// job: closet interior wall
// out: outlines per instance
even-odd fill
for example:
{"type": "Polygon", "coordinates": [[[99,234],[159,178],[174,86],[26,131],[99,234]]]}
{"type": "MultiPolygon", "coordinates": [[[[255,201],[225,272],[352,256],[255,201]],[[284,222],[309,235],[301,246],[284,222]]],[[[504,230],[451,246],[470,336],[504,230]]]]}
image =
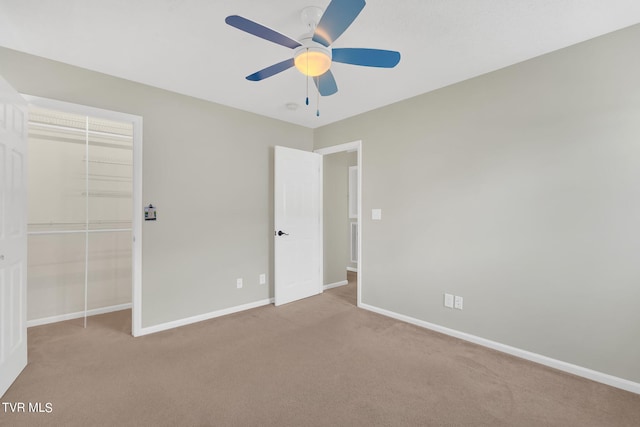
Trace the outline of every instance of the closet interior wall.
{"type": "Polygon", "coordinates": [[[108,311],[132,303],[132,212],[133,128],[132,124],[35,107],[31,107],[29,120],[28,187],[28,273],[27,319],[32,325],[83,316],[86,324],[86,314],[108,311]]]}

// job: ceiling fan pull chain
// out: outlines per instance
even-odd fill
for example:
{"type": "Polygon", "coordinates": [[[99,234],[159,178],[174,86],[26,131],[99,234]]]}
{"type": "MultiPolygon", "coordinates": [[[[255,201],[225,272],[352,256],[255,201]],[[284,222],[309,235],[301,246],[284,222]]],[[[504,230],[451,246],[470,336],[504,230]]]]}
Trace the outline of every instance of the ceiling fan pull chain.
{"type": "Polygon", "coordinates": [[[309,103],[309,76],[308,69],[309,65],[308,52],[308,47],[307,50],[307,57],[306,62],[307,62],[306,89],[306,104],[308,107],[309,103]]]}
{"type": "Polygon", "coordinates": [[[320,99],[320,89],[319,76],[316,77],[317,97],[317,107],[316,116],[319,117],[320,115],[319,107],[320,99]]]}

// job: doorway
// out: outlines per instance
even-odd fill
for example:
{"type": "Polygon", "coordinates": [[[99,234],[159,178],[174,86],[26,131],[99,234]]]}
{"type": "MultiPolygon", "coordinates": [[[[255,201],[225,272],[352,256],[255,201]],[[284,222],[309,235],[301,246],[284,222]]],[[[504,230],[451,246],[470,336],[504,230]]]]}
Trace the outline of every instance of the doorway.
{"type": "Polygon", "coordinates": [[[141,247],[140,231],[142,218],[141,173],[142,117],[32,96],[24,96],[29,103],[29,180],[27,194],[29,201],[28,227],[29,267],[28,325],[32,326],[81,317],[86,328],[87,316],[132,308],[132,335],[140,328],[141,247]]]}
{"type": "MultiPolygon", "coordinates": [[[[356,279],[356,284],[357,292],[356,305],[361,307],[363,285],[362,250],[362,171],[363,167],[362,156],[362,141],[352,142],[324,148],[315,150],[316,153],[326,156],[338,153],[346,153],[355,152],[357,169],[355,170],[356,180],[356,213],[355,218],[348,218],[348,213],[346,210],[338,215],[344,214],[345,219],[356,223],[354,228],[356,245],[355,253],[357,262],[357,277],[354,277],[355,273],[347,271],[345,267],[349,266],[346,257],[341,255],[345,274],[347,283],[351,280],[356,279]]],[[[350,237],[349,230],[352,225],[348,225],[349,229],[345,230],[345,235],[343,240],[347,249],[346,253],[350,254],[351,249],[348,240],[350,237]]],[[[324,191],[331,191],[331,188],[325,188],[324,191]]],[[[345,168],[344,173],[347,174],[348,168],[345,168]]],[[[323,218],[323,224],[328,219],[323,218]]],[[[341,283],[341,281],[335,283],[341,283]]]]}

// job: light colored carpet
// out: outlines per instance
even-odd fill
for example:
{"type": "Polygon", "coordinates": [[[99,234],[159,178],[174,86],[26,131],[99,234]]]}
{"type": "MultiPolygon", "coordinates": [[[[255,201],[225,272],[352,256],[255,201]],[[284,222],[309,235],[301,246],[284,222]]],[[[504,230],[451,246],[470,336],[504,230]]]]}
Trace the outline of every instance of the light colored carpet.
{"type": "Polygon", "coordinates": [[[130,336],[130,310],[92,317],[86,330],[79,319],[29,329],[29,365],[3,398],[2,402],[51,402],[53,413],[5,413],[0,406],[0,425],[13,426],[350,426],[640,426],[640,396],[599,384],[356,308],[354,283],[305,300],[280,307],[267,306],[136,339],[130,336]]]}

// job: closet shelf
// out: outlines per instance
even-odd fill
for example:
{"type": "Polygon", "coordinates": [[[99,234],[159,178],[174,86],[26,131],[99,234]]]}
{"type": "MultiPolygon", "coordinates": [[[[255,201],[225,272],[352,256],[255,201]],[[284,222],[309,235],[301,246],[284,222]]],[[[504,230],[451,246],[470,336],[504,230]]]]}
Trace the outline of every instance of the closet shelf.
{"type": "Polygon", "coordinates": [[[94,197],[117,198],[132,198],[132,192],[105,191],[90,191],[88,192],[84,191],[80,193],[83,196],[94,197]]]}
{"type": "Polygon", "coordinates": [[[27,234],[30,235],[68,234],[89,232],[90,233],[119,232],[132,231],[132,222],[127,220],[96,220],[88,223],[84,222],[38,222],[28,223],[28,229],[27,234]]]}
{"type": "Polygon", "coordinates": [[[133,140],[133,135],[129,135],[120,133],[109,132],[93,130],[89,129],[88,131],[85,127],[73,126],[57,125],[39,122],[30,120],[28,124],[31,128],[36,127],[73,132],[81,134],[85,134],[118,138],[128,140],[133,140]]]}
{"type": "MultiPolygon", "coordinates": [[[[48,222],[33,222],[26,224],[29,226],[85,226],[87,223],[86,221],[80,222],[58,222],[50,221],[48,222]]],[[[96,220],[92,221],[88,221],[89,226],[96,225],[113,224],[117,224],[130,225],[132,221],[128,220],[96,220]]]]}

